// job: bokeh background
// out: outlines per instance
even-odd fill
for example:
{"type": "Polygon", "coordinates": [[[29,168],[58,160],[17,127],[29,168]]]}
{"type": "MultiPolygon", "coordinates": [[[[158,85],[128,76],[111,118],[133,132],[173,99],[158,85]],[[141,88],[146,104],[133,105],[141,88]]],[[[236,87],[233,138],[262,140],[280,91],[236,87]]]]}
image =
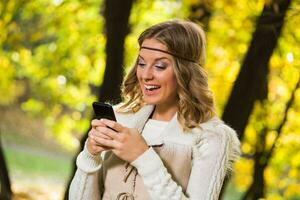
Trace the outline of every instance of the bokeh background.
{"type": "Polygon", "coordinates": [[[210,87],[214,93],[218,114],[222,119],[236,129],[242,142],[242,157],[234,166],[235,173],[227,180],[222,193],[222,200],[264,199],[279,200],[284,199],[293,200],[300,199],[300,92],[299,88],[300,66],[300,0],[294,0],[103,0],[0,0],[0,156],[0,199],[47,199],[51,200],[66,199],[65,195],[74,167],[74,158],[80,150],[93,115],[91,105],[92,101],[109,101],[113,103],[120,101],[119,86],[123,75],[135,60],[138,50],[137,37],[145,28],[156,23],[175,18],[192,20],[202,26],[207,34],[207,62],[205,68],[208,73],[210,87]]]}

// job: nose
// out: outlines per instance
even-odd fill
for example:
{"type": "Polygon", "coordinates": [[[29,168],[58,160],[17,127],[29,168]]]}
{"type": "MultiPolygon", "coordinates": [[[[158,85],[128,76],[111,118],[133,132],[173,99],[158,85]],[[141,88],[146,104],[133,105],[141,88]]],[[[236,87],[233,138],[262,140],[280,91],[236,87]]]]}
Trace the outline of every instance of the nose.
{"type": "Polygon", "coordinates": [[[153,75],[152,67],[150,66],[145,66],[142,72],[142,79],[146,80],[144,81],[151,80],[152,80],[154,76],[153,75]]]}

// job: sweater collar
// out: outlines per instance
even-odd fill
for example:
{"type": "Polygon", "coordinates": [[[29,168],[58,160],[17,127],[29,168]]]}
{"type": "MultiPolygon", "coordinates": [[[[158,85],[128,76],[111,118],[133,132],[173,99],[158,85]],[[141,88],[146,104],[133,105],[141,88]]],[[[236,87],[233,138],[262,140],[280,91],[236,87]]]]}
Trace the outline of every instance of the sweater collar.
{"type": "MultiPolygon", "coordinates": [[[[122,124],[128,127],[138,129],[139,132],[143,132],[142,131],[146,123],[154,109],[154,105],[145,105],[138,111],[132,115],[130,116],[126,115],[122,116],[117,114],[116,116],[118,121],[122,124]]],[[[174,138],[174,139],[183,134],[183,129],[177,119],[177,112],[169,122],[165,128],[162,133],[162,141],[158,141],[157,144],[153,144],[153,145],[157,145],[158,144],[163,143],[164,138],[174,138]]],[[[217,117],[215,117],[210,120],[206,122],[200,124],[200,129],[205,130],[211,129],[215,126],[215,122],[220,121],[217,117]]],[[[188,136],[188,135],[192,136],[195,131],[199,133],[199,129],[198,128],[190,130],[191,134],[184,134],[184,135],[188,136]]]]}
{"type": "MultiPolygon", "coordinates": [[[[164,128],[162,132],[162,136],[160,139],[160,140],[154,142],[154,143],[148,145],[160,145],[164,143],[164,139],[167,135],[168,137],[171,135],[178,135],[182,134],[182,129],[180,126],[180,125],[177,120],[177,113],[175,113],[175,114],[172,118],[168,123],[166,127],[164,128]]],[[[139,132],[143,132],[142,131],[146,123],[154,109],[155,106],[151,105],[147,105],[143,107],[138,111],[138,112],[134,114],[135,122],[133,125],[134,127],[138,129],[139,132]]]]}
{"type": "Polygon", "coordinates": [[[134,118],[136,119],[132,120],[135,122],[134,127],[138,129],[139,132],[142,132],[143,128],[145,124],[149,118],[154,109],[155,106],[153,105],[147,105],[143,107],[136,113],[135,112],[134,118]]]}

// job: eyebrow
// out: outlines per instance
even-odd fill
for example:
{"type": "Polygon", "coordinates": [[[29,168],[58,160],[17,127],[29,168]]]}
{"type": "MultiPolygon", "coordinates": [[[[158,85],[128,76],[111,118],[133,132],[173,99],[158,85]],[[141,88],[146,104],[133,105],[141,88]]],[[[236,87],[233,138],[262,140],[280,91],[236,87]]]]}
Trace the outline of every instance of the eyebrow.
{"type": "MultiPolygon", "coordinates": [[[[170,59],[166,57],[158,57],[160,58],[156,58],[155,61],[158,61],[164,59],[168,59],[166,60],[170,61],[170,59]]],[[[140,58],[144,60],[145,62],[145,59],[140,55],[138,55],[138,58],[140,58]]]]}
{"type": "Polygon", "coordinates": [[[191,62],[195,63],[199,63],[198,62],[192,59],[191,59],[184,57],[181,56],[175,53],[174,53],[160,49],[156,48],[149,47],[145,46],[141,46],[140,49],[140,50],[142,49],[146,49],[156,51],[162,52],[173,56],[178,58],[181,59],[191,62]]]}

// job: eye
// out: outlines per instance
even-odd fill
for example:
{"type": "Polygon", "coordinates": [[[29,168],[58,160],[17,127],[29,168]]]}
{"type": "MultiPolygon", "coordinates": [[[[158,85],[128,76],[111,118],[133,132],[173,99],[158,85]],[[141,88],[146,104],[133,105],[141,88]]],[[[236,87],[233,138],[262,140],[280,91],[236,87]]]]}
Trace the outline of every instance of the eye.
{"type": "Polygon", "coordinates": [[[163,63],[159,63],[155,64],[155,67],[160,70],[163,70],[167,68],[167,64],[163,63]]]}
{"type": "Polygon", "coordinates": [[[142,67],[144,67],[146,64],[144,62],[140,61],[138,61],[137,64],[137,66],[142,67]]]}
{"type": "Polygon", "coordinates": [[[144,61],[140,59],[139,59],[136,64],[137,64],[138,67],[144,67],[146,65],[144,61]]]}

